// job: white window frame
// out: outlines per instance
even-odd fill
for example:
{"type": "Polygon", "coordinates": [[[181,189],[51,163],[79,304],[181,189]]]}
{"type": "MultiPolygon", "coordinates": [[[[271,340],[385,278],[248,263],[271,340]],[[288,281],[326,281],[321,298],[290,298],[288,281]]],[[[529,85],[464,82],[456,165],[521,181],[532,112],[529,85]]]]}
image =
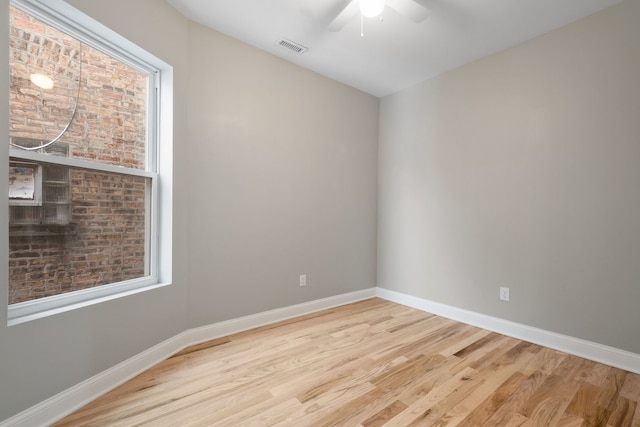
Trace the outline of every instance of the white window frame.
{"type": "MultiPolygon", "coordinates": [[[[134,68],[149,74],[147,113],[147,154],[145,170],[98,163],[74,158],[66,158],[13,148],[8,148],[8,156],[2,160],[8,163],[9,157],[23,161],[41,162],[147,178],[152,182],[147,189],[147,231],[145,235],[145,246],[151,254],[145,257],[145,270],[149,274],[139,278],[8,305],[8,322],[9,326],[137,293],[171,284],[172,266],[172,189],[173,82],[173,68],[169,65],[63,1],[59,0],[10,0],[11,5],[25,12],[134,68]]],[[[8,288],[8,276],[6,282],[8,288]]]]}

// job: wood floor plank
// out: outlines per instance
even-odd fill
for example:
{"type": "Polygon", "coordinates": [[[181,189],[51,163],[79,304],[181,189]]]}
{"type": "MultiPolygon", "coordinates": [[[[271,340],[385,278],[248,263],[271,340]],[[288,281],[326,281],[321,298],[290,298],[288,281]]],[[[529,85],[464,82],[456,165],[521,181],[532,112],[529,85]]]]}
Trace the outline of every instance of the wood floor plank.
{"type": "Polygon", "coordinates": [[[574,381],[567,381],[558,375],[552,374],[541,385],[530,397],[521,408],[518,412],[540,425],[554,425],[558,423],[566,409],[572,400],[579,387],[578,383],[574,381]]]}
{"type": "Polygon", "coordinates": [[[504,382],[482,401],[477,406],[469,405],[469,411],[465,416],[457,425],[461,427],[473,427],[483,425],[491,415],[493,415],[496,411],[521,385],[527,378],[522,372],[515,372],[504,382]]]}
{"type": "Polygon", "coordinates": [[[430,322],[429,326],[424,329],[413,332],[410,329],[404,330],[399,334],[392,334],[394,341],[381,347],[370,355],[371,358],[376,359],[387,357],[390,355],[394,358],[399,355],[403,355],[409,358],[409,354],[413,355],[422,353],[427,345],[430,347],[429,351],[431,351],[431,346],[444,339],[462,330],[462,326],[446,319],[437,319],[430,322]]]}
{"type": "Polygon", "coordinates": [[[635,402],[637,403],[636,408],[635,414],[633,419],[632,424],[631,422],[632,427],[640,427],[640,403],[635,402]]]}
{"type": "Polygon", "coordinates": [[[628,373],[625,379],[624,385],[620,393],[620,395],[627,398],[631,400],[640,401],[640,375],[628,373]]]}
{"type": "Polygon", "coordinates": [[[580,427],[588,425],[583,418],[573,415],[565,413],[558,423],[557,427],[580,427]]]}
{"type": "Polygon", "coordinates": [[[634,416],[638,410],[638,401],[631,401],[625,397],[619,396],[616,401],[611,414],[607,421],[608,425],[623,427],[629,427],[633,425],[634,416]]]}
{"type": "Polygon", "coordinates": [[[466,357],[460,364],[465,364],[477,370],[483,370],[496,364],[499,360],[501,364],[510,363],[508,362],[513,357],[519,357],[521,355],[516,347],[519,342],[518,340],[508,337],[498,335],[495,340],[486,343],[484,347],[478,349],[466,357]]]}
{"type": "Polygon", "coordinates": [[[555,370],[568,355],[564,353],[548,348],[542,348],[537,354],[526,371],[527,373],[531,374],[536,371],[539,371],[543,373],[549,374],[555,370]]]}
{"type": "Polygon", "coordinates": [[[596,403],[598,406],[602,407],[606,414],[604,415],[609,416],[613,413],[624,385],[629,373],[620,369],[611,367],[601,387],[602,391],[596,403]]]}
{"type": "Polygon", "coordinates": [[[597,404],[603,391],[601,388],[585,381],[579,388],[571,402],[567,408],[565,413],[581,417],[587,425],[606,425],[608,419],[610,414],[606,407],[597,404]]]}
{"type": "Polygon", "coordinates": [[[369,381],[375,386],[374,390],[353,401],[349,405],[332,412],[319,420],[316,425],[321,426],[352,425],[358,425],[368,420],[381,411],[392,402],[396,401],[406,402],[415,400],[436,386],[444,382],[452,377],[449,370],[455,361],[445,358],[438,354],[429,356],[421,355],[413,359],[408,359],[386,371],[380,372],[369,381]]]}
{"type": "MultiPolygon", "coordinates": [[[[479,372],[475,379],[476,381],[480,380],[484,381],[465,398],[458,401],[457,405],[447,411],[446,415],[442,418],[440,424],[445,425],[460,425],[470,412],[482,405],[488,397],[495,395],[498,390],[516,374],[518,374],[522,366],[526,365],[534,355],[525,351],[520,353],[518,358],[514,358],[510,356],[503,359],[507,362],[503,364],[497,363],[492,365],[479,372]]],[[[476,421],[476,426],[482,423],[476,421]]],[[[521,375],[523,382],[525,376],[521,375]]],[[[506,387],[503,392],[507,391],[506,387]]]]}
{"type": "Polygon", "coordinates": [[[490,341],[497,338],[497,334],[493,334],[488,331],[479,329],[479,330],[473,332],[473,334],[465,338],[456,340],[449,346],[438,353],[446,357],[453,355],[460,358],[463,358],[465,354],[473,352],[478,344],[481,345],[484,343],[486,338],[489,338],[485,341],[490,341]]]}
{"type": "Polygon", "coordinates": [[[533,427],[531,420],[520,414],[515,413],[511,415],[505,422],[504,424],[500,424],[500,427],[533,427]]]}
{"type": "Polygon", "coordinates": [[[640,427],[640,376],[628,372],[379,299],[368,300],[307,315],[221,338],[187,348],[58,422],[55,426],[283,426],[362,426],[366,427],[423,425],[432,426],[556,426],[571,427],[597,425],[640,427]]]}
{"type": "Polygon", "coordinates": [[[407,408],[407,405],[400,401],[397,400],[390,404],[392,405],[387,406],[380,411],[375,414],[371,417],[361,423],[362,427],[379,427],[385,424],[389,420],[393,418],[407,408]]]}
{"type": "Polygon", "coordinates": [[[593,367],[591,371],[585,381],[597,386],[602,386],[604,382],[609,374],[611,367],[603,364],[596,363],[593,367]]]}
{"type": "MultiPolygon", "coordinates": [[[[500,426],[508,424],[509,420],[513,418],[514,414],[518,414],[521,407],[536,391],[548,377],[549,374],[540,371],[536,371],[531,374],[505,402],[497,408],[495,412],[481,425],[486,426],[500,426]]],[[[520,414],[523,418],[527,418],[524,415],[520,414]]]]}
{"type": "Polygon", "coordinates": [[[434,413],[433,409],[438,404],[442,402],[447,402],[447,398],[453,393],[459,390],[467,391],[469,389],[464,385],[469,384],[477,385],[472,380],[474,376],[477,372],[471,368],[466,368],[443,383],[433,388],[425,395],[413,402],[409,403],[407,408],[383,425],[387,426],[391,425],[394,426],[401,425],[405,426],[414,425],[427,424],[427,418],[432,417],[434,413]]]}
{"type": "Polygon", "coordinates": [[[406,407],[405,404],[397,400],[393,401],[393,393],[387,393],[387,391],[376,387],[372,390],[351,401],[348,405],[340,407],[317,420],[314,424],[319,427],[327,427],[339,425],[357,426],[368,421],[372,424],[376,418],[378,423],[387,421],[378,418],[384,413],[390,414],[389,406],[394,405],[394,411],[398,409],[395,402],[400,402],[401,406],[406,407]]]}
{"type": "MultiPolygon", "coordinates": [[[[437,363],[438,364],[427,370],[412,380],[406,377],[404,381],[400,380],[400,375],[390,378],[387,382],[380,384],[375,384],[381,388],[395,393],[400,390],[399,399],[408,404],[418,400],[429,393],[433,390],[452,378],[454,374],[451,369],[456,360],[444,358],[437,363]]],[[[430,356],[423,356],[431,359],[441,357],[441,355],[432,355],[430,356]]]]}

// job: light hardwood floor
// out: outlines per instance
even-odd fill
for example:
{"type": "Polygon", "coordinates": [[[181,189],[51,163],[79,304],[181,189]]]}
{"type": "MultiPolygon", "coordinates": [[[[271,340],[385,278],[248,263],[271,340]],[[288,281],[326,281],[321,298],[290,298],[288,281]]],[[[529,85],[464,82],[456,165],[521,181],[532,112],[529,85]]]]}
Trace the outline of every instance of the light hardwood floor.
{"type": "Polygon", "coordinates": [[[331,426],[628,426],[640,426],[640,376],[618,369],[480,329],[379,299],[371,299],[238,334],[186,349],[59,422],[57,426],[331,426]]]}

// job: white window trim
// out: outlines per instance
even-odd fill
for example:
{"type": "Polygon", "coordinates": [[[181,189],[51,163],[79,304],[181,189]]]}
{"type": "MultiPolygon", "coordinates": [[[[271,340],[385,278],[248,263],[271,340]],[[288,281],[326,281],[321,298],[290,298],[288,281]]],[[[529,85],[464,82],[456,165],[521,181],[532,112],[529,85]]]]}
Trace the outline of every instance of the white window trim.
{"type": "Polygon", "coordinates": [[[21,160],[32,161],[40,163],[47,163],[76,168],[93,170],[124,175],[136,176],[148,178],[155,178],[158,174],[154,172],[140,169],[135,169],[109,164],[101,164],[96,162],[88,161],[78,158],[73,158],[53,156],[46,154],[14,148],[9,148],[9,157],[21,160]]]}
{"type": "MultiPolygon", "coordinates": [[[[8,162],[8,157],[63,165],[150,178],[152,183],[149,212],[150,230],[146,235],[151,254],[148,258],[149,276],[14,304],[8,306],[8,326],[14,325],[172,284],[172,181],[173,155],[172,151],[173,137],[173,70],[171,66],[61,0],[11,0],[11,4],[53,26],[62,26],[64,31],[86,44],[103,51],[107,49],[110,55],[127,64],[146,72],[153,72],[155,76],[149,79],[149,106],[156,106],[157,110],[148,107],[148,141],[157,138],[155,148],[147,146],[147,171],[108,165],[96,167],[94,163],[80,159],[58,157],[54,159],[44,154],[10,148],[3,161],[8,162]]],[[[8,288],[8,276],[4,279],[8,288]]]]}

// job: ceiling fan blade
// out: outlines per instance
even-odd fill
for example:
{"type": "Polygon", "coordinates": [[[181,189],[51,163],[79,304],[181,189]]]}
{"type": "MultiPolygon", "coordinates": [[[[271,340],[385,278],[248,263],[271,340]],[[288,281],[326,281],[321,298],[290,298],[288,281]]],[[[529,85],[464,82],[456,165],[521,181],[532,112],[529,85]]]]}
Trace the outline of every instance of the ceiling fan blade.
{"type": "Polygon", "coordinates": [[[358,12],[359,8],[357,0],[351,0],[346,6],[338,15],[328,26],[328,30],[334,32],[340,31],[353,16],[358,12]]]}
{"type": "Polygon", "coordinates": [[[428,17],[429,13],[428,9],[412,0],[386,0],[386,4],[390,7],[394,9],[399,13],[414,22],[419,23],[423,21],[428,17]]]}

